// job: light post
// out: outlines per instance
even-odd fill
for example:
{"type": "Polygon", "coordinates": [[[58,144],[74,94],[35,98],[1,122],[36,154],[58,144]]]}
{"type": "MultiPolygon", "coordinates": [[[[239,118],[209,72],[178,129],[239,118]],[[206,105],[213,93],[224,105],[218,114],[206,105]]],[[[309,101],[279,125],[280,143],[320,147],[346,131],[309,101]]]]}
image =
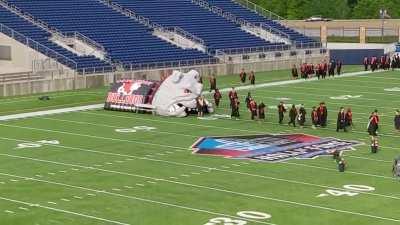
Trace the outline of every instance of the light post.
{"type": "Polygon", "coordinates": [[[381,25],[381,39],[383,42],[384,38],[384,21],[387,14],[387,10],[385,9],[380,9],[380,13],[381,25]]]}

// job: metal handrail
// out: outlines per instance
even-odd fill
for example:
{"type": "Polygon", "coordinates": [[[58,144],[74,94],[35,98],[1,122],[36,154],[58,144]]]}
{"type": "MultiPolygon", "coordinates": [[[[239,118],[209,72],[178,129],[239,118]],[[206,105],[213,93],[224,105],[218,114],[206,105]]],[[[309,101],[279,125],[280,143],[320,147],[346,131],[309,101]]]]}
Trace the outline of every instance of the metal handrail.
{"type": "Polygon", "coordinates": [[[64,38],[71,38],[71,37],[77,40],[79,40],[84,43],[96,49],[100,50],[104,52],[106,51],[104,46],[95,41],[91,39],[79,32],[75,32],[77,31],[73,32],[68,32],[62,33],[64,38]]]}
{"type": "Polygon", "coordinates": [[[153,69],[176,68],[186,67],[199,66],[218,64],[221,63],[220,59],[213,57],[209,57],[205,59],[193,59],[189,60],[169,61],[162,62],[146,63],[121,63],[110,66],[92,67],[81,68],[76,71],[80,74],[92,74],[97,73],[114,72],[118,70],[118,68],[125,72],[134,71],[139,71],[153,69]]]}
{"type": "Polygon", "coordinates": [[[161,31],[166,31],[175,33],[184,37],[197,43],[201,43],[199,44],[205,45],[205,41],[202,39],[192,34],[177,26],[173,26],[175,27],[170,27],[162,28],[161,31]]]}
{"type": "Polygon", "coordinates": [[[189,32],[177,26],[173,27],[165,27],[157,23],[153,22],[148,18],[141,15],[140,15],[132,10],[125,7],[117,3],[111,1],[105,0],[97,0],[101,3],[105,4],[109,6],[113,9],[120,12],[125,15],[136,20],[138,22],[152,29],[161,31],[163,32],[172,31],[179,34],[188,39],[201,44],[204,45],[204,40],[189,32]]]}
{"type": "Polygon", "coordinates": [[[316,49],[318,48],[323,49],[327,47],[322,44],[322,43],[311,42],[306,44],[304,43],[298,43],[298,44],[297,48],[293,48],[293,46],[280,44],[276,45],[259,46],[255,47],[239,48],[235,48],[217,49],[216,52],[216,56],[227,55],[240,55],[256,53],[269,53],[277,51],[286,51],[290,50],[307,49],[316,49]]]}
{"type": "Polygon", "coordinates": [[[86,36],[78,32],[63,32],[56,28],[51,26],[42,20],[34,17],[34,16],[27,12],[10,3],[9,4],[7,0],[0,0],[0,5],[4,6],[11,11],[31,22],[52,34],[55,35],[59,36],[63,38],[74,37],[95,48],[101,51],[105,52],[105,47],[100,44],[86,36]]]}
{"type": "Polygon", "coordinates": [[[292,42],[291,38],[290,40],[290,35],[278,29],[273,27],[266,23],[260,23],[259,26],[263,29],[267,31],[268,31],[273,34],[277,34],[282,37],[287,39],[288,40],[292,42]]]}
{"type": "Polygon", "coordinates": [[[47,47],[32,39],[27,37],[24,35],[5,25],[1,23],[0,24],[0,32],[12,38],[17,41],[18,41],[31,48],[51,58],[55,58],[56,60],[57,61],[75,70],[77,69],[77,63],[73,60],[47,47]],[[44,49],[41,52],[40,49],[44,49]]]}
{"type": "Polygon", "coordinates": [[[196,4],[214,13],[223,17],[232,22],[242,26],[255,27],[257,27],[265,30],[273,34],[275,34],[279,35],[283,38],[285,38],[289,41],[291,41],[289,35],[277,29],[272,27],[269,25],[265,23],[254,23],[250,22],[245,19],[239,17],[230,12],[224,10],[216,6],[214,6],[210,5],[210,3],[204,0],[191,0],[191,2],[196,4]]]}
{"type": "Polygon", "coordinates": [[[286,19],[283,17],[277,14],[258,5],[248,0],[232,0],[232,1],[244,6],[250,10],[255,12],[271,20],[280,21],[283,23],[285,23],[286,19]]]}

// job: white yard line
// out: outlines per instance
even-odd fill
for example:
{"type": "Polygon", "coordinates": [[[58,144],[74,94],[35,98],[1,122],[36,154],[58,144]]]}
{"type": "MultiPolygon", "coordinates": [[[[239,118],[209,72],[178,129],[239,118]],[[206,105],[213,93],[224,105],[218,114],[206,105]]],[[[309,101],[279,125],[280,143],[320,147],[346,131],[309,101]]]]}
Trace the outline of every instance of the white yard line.
{"type": "MultiPolygon", "coordinates": [[[[42,118],[45,119],[59,121],[66,122],[82,124],[90,124],[96,126],[112,127],[116,127],[118,126],[113,126],[102,124],[89,123],[80,121],[64,120],[60,119],[46,118],[42,118]]],[[[173,135],[181,135],[180,133],[162,132],[160,132],[165,134],[165,133],[173,135]]],[[[364,159],[374,161],[384,161],[382,160],[378,160],[364,157],[364,159]]],[[[105,116],[110,116],[108,115],[95,113],[91,113],[89,114],[105,116]]],[[[349,155],[348,157],[359,158],[361,157],[358,157],[349,155]]],[[[265,122],[268,123],[274,124],[276,123],[269,122],[265,122]]],[[[151,157],[151,155],[146,155],[147,157],[151,157]]],[[[59,171],[64,173],[67,171],[59,171]]],[[[133,118],[131,117],[123,117],[126,118],[133,118]]],[[[157,131],[152,131],[157,133],[159,132],[157,131]]],[[[248,130],[241,130],[244,131],[250,131],[248,130]]],[[[388,162],[393,163],[390,161],[385,161],[388,162]]],[[[161,122],[166,122],[164,121],[158,121],[161,122]]],[[[102,166],[100,165],[94,165],[97,166],[102,166]]],[[[122,117],[120,116],[115,116],[118,117],[122,117]]],[[[182,135],[185,136],[189,136],[187,135],[182,135]]],[[[289,130],[288,130],[286,131],[291,131],[289,130]]],[[[193,137],[195,137],[194,135],[193,137]]],[[[170,153],[169,151],[168,153],[170,153]]]]}
{"type": "MultiPolygon", "coordinates": [[[[0,121],[4,121],[16,119],[22,119],[32,117],[56,114],[88,110],[98,109],[103,108],[104,104],[97,104],[93,105],[64,108],[51,110],[40,111],[27,113],[16,114],[12,115],[0,116],[0,121]]],[[[249,85],[236,87],[236,90],[244,90],[255,89],[259,88],[276,86],[294,84],[307,82],[318,81],[318,78],[309,78],[311,79],[303,80],[305,79],[292,80],[273,82],[264,83],[255,85],[249,85]]],[[[359,76],[363,75],[372,74],[372,72],[368,71],[362,71],[360,72],[346,73],[340,76],[331,79],[336,79],[348,77],[359,76]]],[[[222,92],[228,92],[231,88],[226,88],[219,90],[222,92]]],[[[386,72],[384,71],[377,71],[373,73],[386,72]]]]}
{"type": "MultiPolygon", "coordinates": [[[[97,171],[108,173],[140,178],[145,179],[151,180],[152,182],[156,181],[160,181],[187,186],[196,187],[200,187],[204,188],[206,186],[176,181],[177,177],[170,177],[172,180],[161,178],[152,177],[138,174],[119,171],[103,169],[94,169],[97,171]]],[[[260,175],[260,177],[267,178],[276,181],[289,183],[296,184],[303,186],[308,186],[325,189],[332,189],[337,190],[346,191],[346,189],[324,185],[317,184],[304,182],[280,178],[276,178],[263,176],[260,175]]],[[[88,166],[79,165],[68,163],[46,160],[28,157],[18,156],[7,154],[0,154],[2,156],[10,157],[11,158],[27,160],[39,162],[43,163],[52,164],[63,166],[67,166],[83,168],[88,168],[88,166]]],[[[367,192],[355,192],[366,195],[391,199],[400,200],[400,197],[389,195],[367,192]]],[[[220,171],[225,172],[226,170],[213,169],[216,171],[220,171]]],[[[122,191],[119,189],[111,189],[117,191],[122,191]]],[[[141,186],[145,186],[142,184],[135,184],[141,186]]],[[[248,174],[246,173],[240,173],[243,174],[248,174]]],[[[338,170],[333,170],[336,172],[338,170]]],[[[124,186],[127,188],[129,186],[124,186]]]]}
{"type": "MultiPolygon", "coordinates": [[[[140,159],[152,161],[167,162],[177,165],[191,165],[189,164],[183,163],[179,163],[163,160],[149,158],[123,154],[111,153],[103,152],[94,150],[86,149],[71,147],[64,146],[60,145],[48,145],[51,146],[62,148],[76,149],[85,151],[103,154],[107,154],[114,155],[123,156],[140,159]]],[[[352,173],[357,173],[357,174],[366,176],[380,178],[384,178],[384,176],[383,176],[372,174],[362,173],[354,172],[352,173]]],[[[196,166],[196,167],[201,168],[215,169],[217,168],[212,168],[200,166],[196,166]]],[[[18,139],[4,138],[0,137],[0,139],[12,140],[16,140],[18,139]]],[[[394,179],[391,177],[385,177],[385,179],[394,179]]],[[[383,147],[386,148],[392,148],[390,147],[383,147]]],[[[204,171],[207,172],[211,172],[209,171],[204,171]]],[[[229,170],[224,170],[227,171],[229,170]]]]}
{"type": "Polygon", "coordinates": [[[35,97],[31,96],[18,98],[16,100],[10,99],[1,100],[0,103],[0,105],[5,104],[16,103],[30,101],[36,100],[41,96],[46,96],[46,95],[50,96],[51,99],[63,97],[83,96],[90,95],[98,95],[103,93],[84,92],[86,93],[68,94],[63,95],[61,94],[56,95],[52,94],[48,94],[44,93],[42,95],[34,96],[35,97]]]}
{"type": "Polygon", "coordinates": [[[58,109],[42,111],[26,113],[10,115],[2,116],[0,116],[0,121],[4,121],[16,119],[22,119],[32,117],[50,115],[62,113],[73,112],[87,110],[99,109],[104,107],[104,104],[95,104],[97,105],[92,105],[82,106],[67,108],[58,109]]]}
{"type": "Polygon", "coordinates": [[[87,218],[100,221],[109,223],[113,224],[126,225],[130,225],[130,224],[112,220],[107,219],[93,216],[76,212],[55,208],[27,202],[13,199],[0,196],[0,200],[2,200],[15,203],[33,207],[36,207],[49,210],[63,213],[73,215],[87,218]]]}
{"type": "MultiPolygon", "coordinates": [[[[150,145],[161,147],[165,147],[175,149],[182,149],[187,150],[188,148],[174,146],[159,144],[147,142],[131,140],[121,139],[118,138],[104,137],[92,135],[75,133],[70,132],[62,131],[47,129],[37,128],[25,126],[19,126],[4,124],[0,124],[0,126],[11,127],[24,129],[40,131],[54,133],[65,134],[75,136],[86,137],[90,138],[108,140],[110,141],[127,142],[139,144],[150,145]]],[[[110,165],[113,163],[109,163],[110,165]]]]}
{"type": "MultiPolygon", "coordinates": [[[[120,118],[147,121],[174,124],[192,126],[198,127],[213,128],[228,130],[247,132],[260,134],[261,132],[262,131],[257,131],[251,130],[226,127],[211,125],[199,124],[184,122],[171,121],[155,119],[141,118],[134,116],[129,117],[127,116],[104,114],[104,113],[82,112],[82,113],[86,114],[104,116],[102,117],[107,117],[120,118]]],[[[390,133],[382,134],[381,132],[380,136],[384,136],[397,138],[399,137],[398,133],[390,133]],[[394,135],[391,134],[396,134],[394,135]]],[[[354,130],[353,129],[352,133],[363,134],[364,136],[368,136],[367,132],[361,132],[354,130]]],[[[267,121],[263,121],[263,123],[268,124],[279,125],[278,123],[274,122],[267,121]]],[[[254,123],[255,121],[250,120],[246,119],[240,119],[240,121],[248,121],[254,123]]],[[[327,128],[319,128],[322,129],[329,129],[327,128]]],[[[4,124],[0,124],[0,126],[2,125],[4,124]]],[[[294,132],[296,131],[291,131],[294,132]]]]}
{"type": "MultiPolygon", "coordinates": [[[[16,175],[5,173],[0,173],[0,175],[20,178],[29,179],[36,182],[49,184],[59,186],[71,188],[98,193],[106,195],[139,201],[165,206],[183,209],[186,210],[213,215],[221,216],[238,219],[244,220],[255,223],[259,224],[263,224],[274,225],[274,224],[257,220],[247,219],[227,214],[215,212],[208,210],[200,209],[182,205],[165,202],[153,200],[135,196],[116,193],[103,190],[96,189],[80,186],[63,183],[33,178],[16,175]]],[[[371,218],[383,220],[396,221],[400,221],[396,219],[390,218],[381,217],[372,215],[358,213],[354,213],[348,212],[349,214],[358,215],[371,218]]],[[[44,206],[28,203],[24,203],[27,205],[40,207],[44,207],[44,206]]],[[[0,199],[11,201],[13,201],[6,198],[0,197],[0,199]]],[[[14,200],[14,202],[24,204],[23,202],[18,201],[14,200]]],[[[117,221],[109,221],[103,220],[107,222],[111,222],[115,223],[117,221]]],[[[127,225],[123,223],[119,223],[119,224],[127,225]]]]}
{"type": "MultiPolygon", "coordinates": [[[[377,216],[375,215],[356,212],[345,210],[322,206],[280,199],[271,197],[261,196],[250,194],[243,193],[217,188],[198,185],[192,185],[195,187],[208,189],[209,190],[218,191],[241,196],[254,198],[267,200],[276,202],[283,203],[290,205],[300,206],[328,211],[333,212],[353,215],[380,220],[396,222],[400,222],[400,220],[393,218],[377,216]]],[[[57,182],[31,178],[32,182],[33,181],[67,187],[72,188],[100,193],[119,197],[141,201],[151,203],[178,208],[184,209],[192,211],[201,212],[221,216],[227,216],[233,218],[238,218],[237,216],[233,216],[220,213],[216,213],[211,211],[189,207],[171,203],[157,201],[129,195],[125,195],[106,191],[89,188],[81,186],[72,185],[64,183],[57,182]]],[[[29,177],[18,176],[16,175],[4,173],[0,173],[0,175],[16,177],[24,178],[29,179],[29,177]]],[[[256,223],[265,224],[272,224],[265,222],[246,219],[245,220],[256,223]]]]}

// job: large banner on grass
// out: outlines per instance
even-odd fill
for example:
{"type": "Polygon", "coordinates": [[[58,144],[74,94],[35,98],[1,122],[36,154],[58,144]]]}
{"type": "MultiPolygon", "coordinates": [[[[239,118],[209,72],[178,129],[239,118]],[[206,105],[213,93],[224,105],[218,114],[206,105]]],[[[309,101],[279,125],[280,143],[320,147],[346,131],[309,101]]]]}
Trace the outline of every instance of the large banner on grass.
{"type": "Polygon", "coordinates": [[[159,86],[159,82],[155,81],[141,80],[121,80],[112,85],[108,93],[105,104],[104,108],[106,109],[121,110],[126,111],[135,110],[137,105],[143,104],[147,104],[151,103],[153,97],[156,91],[159,86]]]}
{"type": "Polygon", "coordinates": [[[302,159],[309,159],[324,155],[330,155],[336,150],[342,151],[345,150],[353,150],[355,146],[363,144],[357,141],[349,141],[326,137],[320,137],[304,134],[264,134],[260,135],[227,136],[219,137],[201,137],[192,147],[194,154],[220,156],[235,159],[248,159],[269,162],[274,162],[285,161],[293,158],[302,159]]]}

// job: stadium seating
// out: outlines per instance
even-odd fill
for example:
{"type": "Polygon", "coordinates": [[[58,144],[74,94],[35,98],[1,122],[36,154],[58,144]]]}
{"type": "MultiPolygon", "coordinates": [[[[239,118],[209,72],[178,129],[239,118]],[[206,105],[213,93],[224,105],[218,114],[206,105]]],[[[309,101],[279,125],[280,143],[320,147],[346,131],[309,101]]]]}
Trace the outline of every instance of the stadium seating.
{"type": "MultiPolygon", "coordinates": [[[[8,3],[44,22],[63,33],[78,32],[103,46],[108,58],[113,63],[122,64],[126,69],[131,67],[135,69],[144,64],[154,67],[170,66],[177,66],[179,60],[184,65],[200,64],[217,61],[208,54],[194,49],[184,49],[163,40],[155,36],[152,29],[96,0],[42,0],[38,1],[18,0],[7,0],[8,3]]],[[[236,24],[218,15],[195,4],[190,0],[112,0],[116,3],[164,27],[178,27],[202,39],[209,52],[213,54],[218,49],[233,49],[237,53],[246,53],[253,50],[257,51],[289,49],[288,45],[284,43],[271,43],[244,31],[236,24]]],[[[49,40],[51,34],[1,6],[0,11],[0,22],[66,57],[77,62],[77,68],[113,66],[108,63],[92,56],[79,56],[57,45],[49,40]]],[[[255,23],[267,23],[288,34],[292,40],[308,43],[315,41],[285,27],[274,21],[264,18],[229,0],[209,0],[210,4],[215,5],[255,23]]],[[[44,53],[47,49],[39,49],[44,53]]]]}
{"type": "MultiPolygon", "coordinates": [[[[85,56],[81,57],[49,41],[50,33],[47,32],[34,25],[26,20],[25,20],[1,6],[0,7],[0,22],[6,26],[35,41],[69,59],[74,60],[77,64],[78,69],[88,67],[94,67],[111,66],[107,63],[103,62],[96,58],[92,56],[85,56]]],[[[49,53],[46,48],[38,48],[38,52],[39,51],[44,54],[49,55],[49,53]]],[[[73,66],[69,64],[61,58],[57,58],[61,63],[66,64],[71,67],[73,66]]],[[[24,39],[21,35],[16,37],[20,42],[25,42],[25,37],[24,39]]]]}
{"type": "Polygon", "coordinates": [[[216,49],[243,48],[265,46],[271,46],[276,45],[248,33],[242,30],[237,25],[230,22],[224,18],[200,7],[188,0],[112,0],[122,6],[150,19],[152,21],[166,27],[177,26],[191,33],[204,40],[208,48],[211,52],[216,49]]]}
{"type": "Polygon", "coordinates": [[[294,30],[282,25],[278,22],[264,17],[244,7],[237,3],[232,0],[206,0],[212,6],[217,6],[223,10],[231,13],[238,17],[246,20],[253,23],[264,23],[268,25],[273,28],[277,29],[286,34],[290,37],[290,40],[300,43],[306,44],[311,43],[315,43],[316,41],[309,37],[303,35],[294,30]]]}
{"type": "MultiPolygon", "coordinates": [[[[36,18],[44,21],[49,25],[63,32],[78,32],[104,46],[108,55],[111,59],[125,64],[158,63],[182,60],[208,60],[210,56],[197,50],[185,50],[160,39],[152,35],[152,31],[145,26],[94,0],[78,0],[62,1],[44,0],[38,1],[10,0],[8,2],[16,6],[23,11],[32,15],[36,18]]],[[[43,37],[46,46],[54,47],[54,44],[45,41],[47,37],[43,37]]],[[[28,36],[33,35],[28,32],[28,36]]]]}

